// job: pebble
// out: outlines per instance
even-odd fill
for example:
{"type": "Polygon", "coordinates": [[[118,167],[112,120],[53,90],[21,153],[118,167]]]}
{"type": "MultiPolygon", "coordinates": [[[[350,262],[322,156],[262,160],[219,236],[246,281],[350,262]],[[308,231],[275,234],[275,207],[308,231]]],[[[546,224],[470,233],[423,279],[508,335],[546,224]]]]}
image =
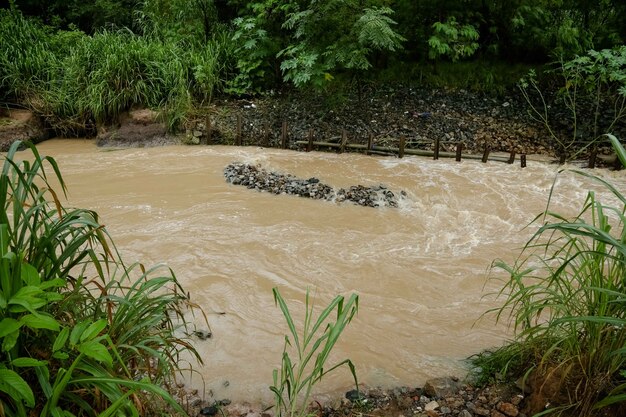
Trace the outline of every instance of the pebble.
{"type": "Polygon", "coordinates": [[[426,411],[435,410],[440,407],[439,403],[436,401],[432,401],[428,403],[427,403],[424,408],[426,411]]]}
{"type": "Polygon", "coordinates": [[[511,403],[503,402],[498,404],[497,409],[501,412],[505,414],[510,417],[517,417],[519,413],[519,411],[517,407],[511,403]]]}
{"type": "Polygon", "coordinates": [[[217,414],[218,412],[218,406],[216,405],[210,405],[212,406],[205,407],[201,409],[200,414],[206,416],[213,416],[217,414]]]}
{"type": "Polygon", "coordinates": [[[354,389],[349,391],[345,393],[345,398],[352,402],[365,400],[364,399],[366,398],[364,394],[358,390],[354,389]]]}

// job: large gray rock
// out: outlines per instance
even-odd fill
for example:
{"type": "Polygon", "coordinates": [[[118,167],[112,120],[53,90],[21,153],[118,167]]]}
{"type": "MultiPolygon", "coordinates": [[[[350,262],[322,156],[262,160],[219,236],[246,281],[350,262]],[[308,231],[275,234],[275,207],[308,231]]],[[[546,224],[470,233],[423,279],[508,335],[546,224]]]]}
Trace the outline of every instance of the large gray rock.
{"type": "Polygon", "coordinates": [[[428,396],[438,398],[446,397],[455,395],[462,387],[461,383],[457,380],[450,377],[441,377],[439,378],[434,378],[427,381],[424,386],[424,391],[428,396]]]}

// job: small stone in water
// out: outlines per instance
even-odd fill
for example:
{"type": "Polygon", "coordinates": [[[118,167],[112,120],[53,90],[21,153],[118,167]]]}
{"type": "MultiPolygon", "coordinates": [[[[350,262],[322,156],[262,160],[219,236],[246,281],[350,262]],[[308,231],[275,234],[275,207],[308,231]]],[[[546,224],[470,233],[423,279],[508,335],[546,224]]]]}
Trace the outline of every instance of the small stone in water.
{"type": "Polygon", "coordinates": [[[345,397],[349,400],[353,402],[357,401],[361,401],[365,399],[366,397],[358,390],[354,389],[347,392],[346,391],[345,397]]]}
{"type": "Polygon", "coordinates": [[[201,415],[208,416],[213,416],[217,414],[218,412],[218,407],[215,405],[210,405],[212,406],[202,408],[200,412],[201,415]]]}

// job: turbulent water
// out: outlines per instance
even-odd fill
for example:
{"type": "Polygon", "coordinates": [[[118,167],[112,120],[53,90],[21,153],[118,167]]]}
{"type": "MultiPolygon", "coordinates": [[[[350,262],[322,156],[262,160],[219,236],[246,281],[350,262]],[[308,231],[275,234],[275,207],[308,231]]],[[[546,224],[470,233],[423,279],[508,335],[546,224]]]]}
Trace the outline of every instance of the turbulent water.
{"type": "MultiPolygon", "coordinates": [[[[97,210],[127,262],[167,263],[208,316],[214,338],[195,342],[205,362],[189,382],[219,398],[255,401],[268,399],[272,369],[279,365],[286,325],[273,301],[271,288],[278,287],[298,319],[303,317],[303,298],[308,287],[320,307],[336,294],[359,293],[360,311],[336,349],[334,359],[352,358],[361,381],[373,386],[418,385],[431,375],[464,374],[462,358],[501,343],[507,336],[507,329],[490,318],[477,321],[485,310],[498,304],[485,294],[498,290],[498,282],[488,280],[490,263],[497,257],[511,262],[534,229],[524,227],[544,208],[558,167],[531,161],[527,168],[492,162],[385,158],[353,154],[303,153],[247,147],[173,147],[113,150],[99,149],[89,140],[52,140],[39,145],[40,152],[56,157],[69,188],[69,205],[97,210]],[[314,177],[334,187],[383,184],[395,191],[407,191],[398,208],[373,208],[258,192],[224,182],[223,167],[233,162],[260,164],[266,169],[305,178],[314,177]]],[[[569,172],[559,177],[553,207],[572,214],[581,206],[590,182],[569,172]]],[[[347,370],[330,379],[322,390],[349,388],[350,379],[347,370]]],[[[623,173],[603,173],[624,189],[623,173]]]]}

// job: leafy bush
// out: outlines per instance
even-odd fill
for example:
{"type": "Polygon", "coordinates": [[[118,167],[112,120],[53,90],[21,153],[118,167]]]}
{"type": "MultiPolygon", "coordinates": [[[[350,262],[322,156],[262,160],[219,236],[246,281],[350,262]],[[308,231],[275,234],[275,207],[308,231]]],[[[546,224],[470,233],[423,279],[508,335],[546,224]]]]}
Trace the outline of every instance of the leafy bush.
{"type": "Polygon", "coordinates": [[[133,106],[138,105],[160,110],[171,131],[175,130],[190,110],[194,98],[201,102],[210,101],[215,90],[222,87],[232,52],[224,34],[217,34],[205,44],[187,43],[147,36],[138,36],[127,30],[109,31],[104,30],[90,36],[78,31],[54,31],[25,18],[18,12],[0,10],[0,38],[10,47],[0,49],[0,86],[12,97],[43,117],[58,133],[66,135],[93,133],[97,124],[116,122],[119,115],[133,106]]]}
{"type": "Polygon", "coordinates": [[[585,55],[561,62],[552,72],[562,81],[554,104],[547,96],[537,81],[536,73],[532,71],[520,81],[519,87],[529,106],[530,115],[545,126],[550,136],[558,146],[558,151],[567,158],[573,158],[579,151],[594,145],[604,133],[613,133],[616,126],[626,118],[626,45],[610,50],[590,51],[585,55]],[[555,104],[563,104],[570,113],[571,132],[569,136],[561,134],[558,130],[554,119],[549,110],[555,104]],[[609,123],[602,123],[603,118],[608,119],[609,123]]]}
{"type": "MultiPolygon", "coordinates": [[[[624,280],[626,276],[626,197],[614,186],[602,179],[583,172],[576,172],[594,181],[606,190],[617,203],[609,205],[602,203],[592,190],[588,193],[580,213],[571,220],[548,209],[536,218],[544,223],[525,246],[520,258],[512,266],[498,260],[494,265],[510,274],[501,292],[507,297],[503,307],[496,310],[498,319],[510,318],[516,332],[516,338],[514,342],[490,354],[481,356],[476,363],[486,370],[497,369],[504,375],[533,377],[540,382],[533,388],[540,393],[544,387],[541,381],[557,380],[560,391],[550,401],[555,412],[569,407],[578,415],[592,415],[595,410],[626,399],[626,388],[623,372],[626,367],[626,317],[624,280]]],[[[615,137],[611,137],[621,160],[626,164],[626,153],[615,137]]]]}
{"type": "Polygon", "coordinates": [[[448,57],[452,62],[456,62],[461,58],[468,57],[474,54],[478,48],[479,33],[473,25],[461,25],[454,17],[450,17],[446,22],[437,22],[433,24],[433,35],[429,38],[428,43],[430,48],[429,57],[433,59],[443,56],[448,57]]]}
{"type": "Polygon", "coordinates": [[[273,292],[275,302],[280,308],[287,323],[291,337],[285,335],[285,345],[282,357],[281,369],[273,371],[273,384],[270,388],[275,396],[275,411],[277,416],[290,417],[303,417],[308,415],[308,400],[314,386],[327,374],[344,365],[348,366],[352,374],[357,390],[358,384],[355,368],[349,359],[344,360],[325,370],[325,365],[333,348],[344,330],[358,311],[358,296],[353,293],[346,302],[344,296],[338,296],[323,310],[315,322],[313,315],[313,303],[311,305],[308,290],[305,299],[305,315],[304,324],[301,336],[298,331],[288,308],[278,289],[274,287],[273,292]],[[289,353],[289,347],[295,348],[295,353],[298,357],[293,358],[289,353]],[[336,317],[334,321],[328,317],[336,311],[336,317]]]}
{"type": "Polygon", "coordinates": [[[35,87],[33,81],[44,83],[49,82],[56,60],[56,56],[46,41],[50,34],[43,25],[38,24],[32,20],[24,18],[18,11],[0,9],[0,38],[2,42],[2,48],[0,48],[0,98],[6,98],[13,96],[20,98],[30,95],[35,87]]]}
{"type": "Polygon", "coordinates": [[[64,193],[65,185],[54,159],[41,157],[34,146],[29,145],[32,156],[19,162],[16,153],[21,144],[17,142],[10,149],[5,159],[0,180],[0,272],[0,413],[9,416],[25,416],[38,414],[42,416],[145,414],[162,399],[179,412],[184,412],[164,388],[173,382],[179,368],[178,361],[181,354],[188,353],[200,360],[198,354],[184,337],[182,331],[188,324],[183,316],[190,305],[172,271],[161,274],[155,269],[147,270],[141,265],[126,266],[121,261],[113,244],[95,212],[82,209],[65,209],[50,183],[58,181],[64,193]]]}
{"type": "Polygon", "coordinates": [[[235,20],[236,30],[233,40],[239,44],[237,49],[239,77],[234,80],[239,86],[251,86],[260,81],[270,81],[278,63],[284,81],[292,83],[298,87],[310,85],[320,88],[333,79],[336,73],[341,71],[356,72],[367,70],[372,66],[370,60],[375,51],[397,51],[405,39],[394,30],[395,22],[391,19],[392,9],[382,6],[367,7],[363,2],[350,1],[304,2],[290,1],[277,5],[272,1],[250,3],[246,15],[235,20]]]}

